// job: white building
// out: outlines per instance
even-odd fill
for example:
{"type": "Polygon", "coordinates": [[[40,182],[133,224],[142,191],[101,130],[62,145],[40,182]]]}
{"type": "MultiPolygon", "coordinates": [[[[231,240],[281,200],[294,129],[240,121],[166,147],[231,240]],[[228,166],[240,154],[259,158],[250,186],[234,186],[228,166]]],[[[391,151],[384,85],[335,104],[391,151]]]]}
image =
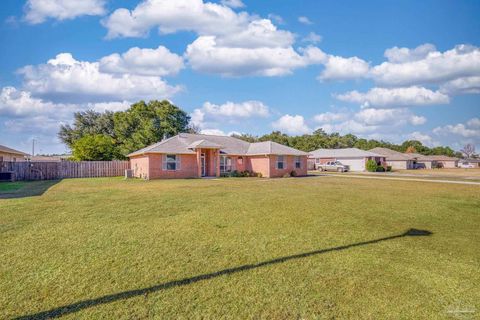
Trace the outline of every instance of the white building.
{"type": "Polygon", "coordinates": [[[366,171],[366,162],[372,158],[378,165],[385,165],[385,156],[371,152],[358,149],[359,148],[345,148],[341,149],[318,149],[309,153],[309,160],[314,162],[315,166],[314,168],[316,169],[318,165],[325,163],[329,161],[338,161],[345,165],[349,166],[350,171],[366,171]]]}

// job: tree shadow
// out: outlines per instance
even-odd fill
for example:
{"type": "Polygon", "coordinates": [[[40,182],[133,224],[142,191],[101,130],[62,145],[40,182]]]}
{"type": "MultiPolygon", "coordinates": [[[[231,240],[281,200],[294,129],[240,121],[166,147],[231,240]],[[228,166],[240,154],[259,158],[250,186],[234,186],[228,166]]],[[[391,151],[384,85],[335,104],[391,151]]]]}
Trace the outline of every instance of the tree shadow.
{"type": "Polygon", "coordinates": [[[401,234],[391,236],[347,245],[318,250],[276,258],[271,260],[264,261],[256,264],[249,264],[226,269],[218,271],[163,283],[149,287],[121,292],[92,299],[85,300],[34,314],[17,317],[16,320],[37,319],[45,319],[56,318],[96,306],[147,294],[169,289],[169,288],[183,286],[195,283],[201,281],[254,269],[298,259],[326,253],[334,251],[339,251],[361,246],[378,243],[384,241],[410,236],[429,236],[434,234],[428,230],[411,229],[401,234]]]}
{"type": "Polygon", "coordinates": [[[40,181],[29,181],[7,182],[1,182],[0,189],[0,199],[4,199],[23,198],[27,197],[40,196],[46,192],[50,188],[54,185],[60,182],[62,180],[42,180],[40,181]],[[8,188],[9,185],[15,185],[16,183],[19,187],[8,188]]]}

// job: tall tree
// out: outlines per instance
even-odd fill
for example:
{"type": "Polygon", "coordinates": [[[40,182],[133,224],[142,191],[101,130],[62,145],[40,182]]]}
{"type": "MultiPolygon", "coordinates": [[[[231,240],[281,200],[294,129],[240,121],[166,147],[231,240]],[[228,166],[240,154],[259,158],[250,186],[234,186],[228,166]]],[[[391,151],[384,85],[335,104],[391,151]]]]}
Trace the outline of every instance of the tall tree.
{"type": "Polygon", "coordinates": [[[466,158],[470,158],[474,156],[472,155],[475,155],[475,146],[472,144],[466,144],[460,151],[464,154],[466,158]]]}
{"type": "Polygon", "coordinates": [[[122,159],[129,153],[179,133],[194,130],[189,127],[190,118],[186,112],[165,100],[161,101],[154,100],[147,103],[141,101],[132,105],[128,110],[120,112],[111,112],[99,113],[92,110],[74,113],[74,120],[72,125],[62,125],[58,134],[59,138],[71,149],[75,158],[93,160],[102,160],[106,158],[122,159]],[[86,142],[94,144],[106,154],[94,152],[86,146],[86,142]],[[112,146],[115,150],[110,150],[107,145],[112,146]]]}
{"type": "Polygon", "coordinates": [[[103,113],[96,112],[92,110],[74,113],[74,120],[72,125],[67,124],[65,125],[61,125],[58,135],[59,139],[63,142],[70,148],[72,148],[75,141],[86,135],[104,134],[114,137],[114,123],[113,119],[114,113],[107,111],[103,113]]]}
{"type": "Polygon", "coordinates": [[[120,153],[127,154],[134,151],[159,141],[165,138],[173,136],[181,132],[187,131],[190,118],[187,113],[176,106],[165,100],[161,101],[154,100],[147,103],[141,101],[134,104],[129,109],[124,112],[115,113],[114,118],[114,132],[117,138],[120,142],[120,153]]]}

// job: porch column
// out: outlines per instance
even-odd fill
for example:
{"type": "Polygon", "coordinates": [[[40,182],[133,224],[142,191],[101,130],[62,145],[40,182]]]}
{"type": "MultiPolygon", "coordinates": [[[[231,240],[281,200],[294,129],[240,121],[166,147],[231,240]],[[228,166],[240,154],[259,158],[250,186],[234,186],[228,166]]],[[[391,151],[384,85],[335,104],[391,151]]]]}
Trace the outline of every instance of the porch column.
{"type": "Polygon", "coordinates": [[[219,177],[220,175],[220,150],[218,149],[215,150],[216,162],[216,166],[215,171],[216,173],[216,177],[219,177]]]}
{"type": "Polygon", "coordinates": [[[199,177],[199,179],[202,175],[202,170],[201,165],[202,167],[201,160],[201,149],[196,149],[197,165],[197,177],[199,177]]]}

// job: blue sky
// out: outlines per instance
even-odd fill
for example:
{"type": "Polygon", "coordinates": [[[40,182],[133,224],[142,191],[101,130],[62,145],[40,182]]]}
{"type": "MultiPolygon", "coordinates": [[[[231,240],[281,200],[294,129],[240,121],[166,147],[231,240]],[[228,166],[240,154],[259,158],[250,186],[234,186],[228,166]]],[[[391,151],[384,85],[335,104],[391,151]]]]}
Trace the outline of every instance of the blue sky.
{"type": "Polygon", "coordinates": [[[207,2],[199,0],[157,1],[74,0],[28,1],[8,0],[3,2],[0,17],[0,143],[28,152],[34,137],[42,153],[65,152],[65,147],[56,139],[59,124],[71,122],[73,112],[83,110],[124,110],[130,103],[143,99],[168,99],[191,114],[196,125],[206,133],[228,134],[235,131],[262,135],[276,129],[291,134],[304,134],[321,127],[328,132],[353,133],[359,136],[398,142],[408,139],[417,139],[430,146],[448,145],[458,150],[468,142],[480,147],[480,1],[351,1],[331,2],[283,0],[279,1],[228,0],[207,2]]]}

